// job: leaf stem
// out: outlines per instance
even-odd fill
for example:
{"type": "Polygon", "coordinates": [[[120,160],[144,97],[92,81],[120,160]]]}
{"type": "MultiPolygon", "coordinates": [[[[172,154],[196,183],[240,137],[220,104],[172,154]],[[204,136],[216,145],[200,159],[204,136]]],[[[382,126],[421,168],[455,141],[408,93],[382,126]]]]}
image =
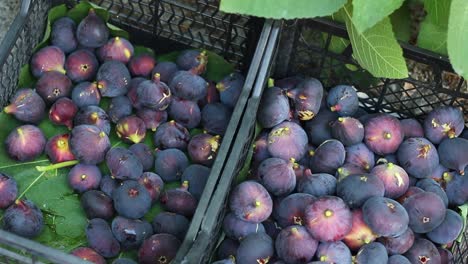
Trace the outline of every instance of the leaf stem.
{"type": "Polygon", "coordinates": [[[44,160],[33,161],[31,162],[19,163],[13,164],[2,166],[0,166],[0,169],[11,168],[9,167],[23,166],[33,164],[46,162],[50,161],[48,159],[44,159],[44,160]]]}
{"type": "Polygon", "coordinates": [[[44,176],[45,172],[46,171],[43,171],[27,188],[20,194],[16,200],[17,201],[19,201],[33,185],[34,185],[44,176]]]}
{"type": "Polygon", "coordinates": [[[78,163],[78,161],[76,160],[71,160],[73,161],[68,161],[54,164],[46,166],[36,166],[36,169],[41,172],[43,172],[51,170],[58,169],[74,165],[78,163]]]}

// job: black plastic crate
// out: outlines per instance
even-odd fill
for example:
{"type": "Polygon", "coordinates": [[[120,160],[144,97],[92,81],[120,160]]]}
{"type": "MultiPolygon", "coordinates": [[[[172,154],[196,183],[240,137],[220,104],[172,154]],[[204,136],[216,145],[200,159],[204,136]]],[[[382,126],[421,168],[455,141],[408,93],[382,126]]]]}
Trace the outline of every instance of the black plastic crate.
{"type": "MultiPolygon", "coordinates": [[[[264,19],[257,19],[244,16],[225,14],[218,10],[219,0],[96,0],[89,1],[109,10],[111,17],[109,22],[129,32],[132,42],[152,48],[160,55],[171,51],[189,48],[203,48],[217,53],[236,66],[237,69],[246,75],[246,82],[233,114],[202,196],[186,236],[178,253],[178,258],[182,258],[191,247],[197,236],[201,222],[226,160],[243,112],[256,76],[267,40],[268,34],[261,34],[264,23],[264,19]]],[[[71,7],[77,4],[80,0],[23,0],[21,9],[0,47],[0,107],[4,106],[17,87],[19,73],[22,66],[28,63],[35,47],[43,38],[48,12],[53,6],[64,3],[71,7]]],[[[39,263],[44,260],[56,263],[87,263],[58,250],[49,248],[30,240],[24,239],[4,231],[0,229],[0,263],[39,263]],[[22,255],[16,254],[17,250],[21,251],[22,255]]]]}
{"type": "MultiPolygon", "coordinates": [[[[466,81],[454,73],[447,58],[413,46],[402,44],[404,55],[408,63],[416,63],[428,71],[429,76],[417,76],[410,72],[410,77],[402,80],[373,78],[354,61],[351,56],[351,46],[346,47],[340,55],[329,51],[332,37],[338,37],[347,38],[345,26],[323,19],[306,20],[275,22],[251,97],[248,102],[236,139],[231,151],[229,161],[225,166],[220,181],[207,211],[207,216],[202,224],[199,239],[190,253],[197,254],[197,248],[210,248],[212,261],[214,260],[217,243],[221,242],[222,237],[222,222],[228,210],[228,199],[230,192],[236,183],[236,179],[244,168],[252,148],[256,130],[256,114],[258,110],[262,93],[270,77],[277,79],[289,76],[298,75],[314,77],[320,79],[326,90],[338,84],[352,84],[357,88],[361,106],[369,113],[380,112],[386,112],[402,118],[412,117],[421,119],[435,107],[443,105],[451,105],[461,108],[468,123],[468,90],[466,81]],[[456,83],[448,83],[447,76],[455,78],[456,83]],[[370,81],[363,81],[356,76],[370,77],[370,81]]],[[[451,249],[454,256],[454,263],[468,263],[468,229],[462,234],[462,243],[455,243],[451,249]]]]}

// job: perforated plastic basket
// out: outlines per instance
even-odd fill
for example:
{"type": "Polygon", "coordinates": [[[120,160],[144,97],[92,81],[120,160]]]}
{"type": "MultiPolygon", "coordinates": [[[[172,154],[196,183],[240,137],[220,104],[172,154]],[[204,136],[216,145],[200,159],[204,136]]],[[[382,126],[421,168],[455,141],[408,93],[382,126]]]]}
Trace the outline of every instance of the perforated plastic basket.
{"type": "MultiPolygon", "coordinates": [[[[265,34],[261,35],[264,20],[235,15],[225,14],[218,10],[219,0],[97,0],[92,2],[110,11],[111,23],[129,32],[132,42],[152,48],[159,54],[191,47],[196,48],[203,48],[217,53],[233,64],[246,75],[246,85],[233,114],[208,180],[187,234],[178,253],[182,258],[191,247],[198,233],[200,224],[227,157],[248,98],[260,63],[261,55],[267,39],[265,34]],[[257,48],[257,42],[263,43],[257,48]]],[[[80,1],[68,0],[57,1],[49,0],[23,0],[21,9],[0,47],[0,107],[4,106],[17,87],[19,73],[21,66],[28,63],[34,48],[43,38],[48,12],[53,6],[64,3],[71,7],[80,1]]],[[[64,253],[0,230],[0,263],[30,263],[40,261],[59,263],[81,263],[79,259],[64,253]],[[16,250],[21,250],[23,254],[18,254],[16,250]]]]}
{"type": "MultiPolygon", "coordinates": [[[[235,142],[230,153],[229,161],[225,166],[220,181],[207,210],[206,217],[202,223],[199,236],[188,256],[197,254],[197,247],[210,249],[212,258],[215,254],[215,248],[222,235],[222,222],[228,210],[228,200],[229,194],[235,184],[236,178],[244,167],[249,153],[252,149],[256,125],[256,116],[259,106],[261,96],[269,78],[279,79],[284,77],[300,75],[319,78],[327,90],[337,84],[353,84],[359,92],[361,106],[369,113],[380,112],[387,112],[402,118],[413,117],[420,119],[437,106],[446,105],[452,105],[461,108],[468,121],[468,90],[466,81],[454,73],[447,59],[431,52],[413,46],[402,44],[404,55],[408,62],[426,70],[426,74],[420,74],[410,73],[410,77],[402,80],[372,78],[366,71],[360,68],[351,56],[352,51],[350,46],[345,47],[339,55],[330,51],[332,39],[338,37],[347,38],[345,26],[322,19],[288,21],[274,24],[251,97],[248,102],[235,142]]],[[[468,230],[464,232],[461,243],[454,243],[451,249],[456,264],[468,263],[468,230]]]]}

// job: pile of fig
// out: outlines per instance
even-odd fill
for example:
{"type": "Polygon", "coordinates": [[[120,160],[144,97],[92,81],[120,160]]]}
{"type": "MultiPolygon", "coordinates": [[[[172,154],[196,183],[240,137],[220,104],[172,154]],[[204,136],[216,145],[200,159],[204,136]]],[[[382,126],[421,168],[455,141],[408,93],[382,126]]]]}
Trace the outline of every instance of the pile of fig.
{"type": "Polygon", "coordinates": [[[313,78],[289,77],[277,81],[264,91],[256,119],[263,129],[254,140],[252,160],[247,180],[234,187],[228,201],[229,211],[223,221],[222,227],[225,237],[216,250],[216,263],[256,264],[261,263],[287,264],[306,263],[412,264],[452,263],[453,255],[449,250],[463,229],[466,220],[459,213],[459,206],[467,205],[468,197],[468,131],[463,132],[465,125],[462,111],[456,107],[441,106],[429,113],[421,123],[414,119],[399,119],[388,113],[367,113],[360,107],[356,89],[348,85],[338,85],[325,91],[320,81],[313,78]]]}
{"type": "MultiPolygon", "coordinates": [[[[78,25],[69,16],[58,19],[52,25],[50,44],[34,53],[30,62],[31,73],[37,80],[35,87],[18,89],[3,112],[12,115],[24,124],[11,131],[3,145],[11,159],[17,162],[29,162],[45,153],[52,164],[73,164],[67,179],[71,189],[80,195],[81,204],[88,219],[86,229],[87,247],[76,248],[71,254],[95,263],[106,263],[106,259],[114,260],[122,251],[137,250],[139,263],[170,263],[175,256],[184,238],[203,192],[232,113],[243,87],[244,76],[233,72],[217,83],[204,78],[209,58],[206,51],[192,50],[181,51],[175,62],[158,62],[152,54],[143,53],[136,55],[134,45],[125,38],[111,36],[105,21],[91,8],[86,17],[78,25]],[[56,126],[66,126],[70,132],[46,138],[38,124],[48,119],[56,126]],[[155,206],[161,206],[166,210],[156,215],[151,223],[141,219],[155,206]],[[176,184],[179,188],[166,188],[176,184]],[[117,136],[119,140],[110,143],[117,136]]],[[[15,175],[0,174],[0,209],[4,210],[0,228],[24,237],[35,238],[43,231],[44,219],[40,206],[19,193],[15,175]]],[[[133,259],[116,259],[111,263],[137,263],[133,259]]]]}

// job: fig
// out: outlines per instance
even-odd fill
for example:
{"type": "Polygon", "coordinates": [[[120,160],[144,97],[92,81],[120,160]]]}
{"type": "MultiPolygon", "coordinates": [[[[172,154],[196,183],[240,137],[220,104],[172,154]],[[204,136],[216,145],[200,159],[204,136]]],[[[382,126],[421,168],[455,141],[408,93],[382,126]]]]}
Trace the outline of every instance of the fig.
{"type": "MultiPolygon", "coordinates": [[[[49,118],[54,124],[59,125],[65,125],[68,129],[72,129],[74,124],[73,120],[78,112],[78,108],[73,101],[66,97],[57,100],[51,107],[49,111],[49,118]]],[[[74,125],[79,125],[78,123],[74,125]]]]}
{"type": "Polygon", "coordinates": [[[290,195],[289,195],[280,201],[278,206],[274,208],[275,214],[274,218],[277,220],[279,225],[284,228],[293,225],[305,225],[305,211],[306,207],[312,203],[315,199],[315,197],[309,194],[303,193],[295,193],[290,195]]]}
{"type": "Polygon", "coordinates": [[[442,141],[438,147],[438,151],[440,159],[440,163],[447,168],[455,170],[462,175],[464,175],[464,171],[468,166],[468,139],[460,138],[451,138],[442,140],[442,141]]]}
{"type": "Polygon", "coordinates": [[[208,62],[208,57],[206,53],[206,51],[190,50],[185,50],[177,57],[176,62],[178,66],[181,69],[185,71],[191,70],[193,69],[195,73],[199,75],[204,73],[206,70],[206,66],[208,62]]]}
{"type": "Polygon", "coordinates": [[[106,260],[94,250],[90,248],[86,247],[80,247],[75,249],[69,253],[86,261],[93,262],[91,263],[98,264],[106,264],[106,260]]]}
{"type": "Polygon", "coordinates": [[[207,93],[205,97],[201,99],[197,102],[200,107],[201,108],[202,108],[208,104],[217,103],[221,102],[220,101],[220,95],[216,87],[216,85],[214,82],[210,81],[209,80],[209,84],[207,88],[207,93]]]}
{"type": "Polygon", "coordinates": [[[82,193],[93,189],[97,189],[99,187],[102,176],[100,171],[98,167],[94,165],[77,164],[72,168],[68,174],[68,182],[71,188],[77,192],[82,193]]]}
{"type": "Polygon", "coordinates": [[[153,77],[155,73],[159,73],[161,81],[167,84],[171,81],[175,73],[179,71],[180,70],[176,64],[172,62],[159,62],[154,68],[151,73],[153,77]]]}
{"type": "Polygon", "coordinates": [[[229,201],[229,206],[232,212],[239,218],[245,221],[249,222],[258,223],[262,222],[268,218],[272,212],[273,202],[267,190],[263,186],[258,183],[251,181],[245,181],[235,187],[231,194],[229,201]]]}
{"type": "Polygon", "coordinates": [[[97,86],[100,92],[102,97],[114,97],[126,94],[128,90],[131,78],[130,74],[128,70],[124,64],[118,61],[106,61],[99,67],[96,78],[97,80],[97,86]]]}
{"type": "Polygon", "coordinates": [[[426,234],[426,235],[432,242],[440,244],[447,244],[453,242],[460,234],[463,230],[464,223],[462,218],[459,214],[452,210],[448,209],[446,212],[446,215],[443,222],[438,226],[434,229],[426,234]]]}
{"type": "Polygon", "coordinates": [[[115,124],[121,119],[130,116],[132,113],[132,104],[130,100],[127,96],[118,96],[112,98],[108,109],[107,112],[111,121],[115,124]]]}
{"type": "Polygon", "coordinates": [[[165,111],[158,111],[150,109],[144,108],[137,110],[136,115],[141,119],[142,119],[145,124],[145,127],[149,130],[154,131],[152,132],[156,131],[160,124],[162,124],[166,122],[168,118],[167,112],[165,111]]]}
{"type": "Polygon", "coordinates": [[[81,162],[85,164],[97,164],[104,161],[105,155],[110,148],[110,141],[106,133],[97,127],[92,125],[80,125],[73,128],[69,142],[71,150],[75,157],[81,162]]]}
{"type": "Polygon", "coordinates": [[[365,137],[364,139],[365,143],[370,150],[379,155],[391,154],[397,151],[398,148],[402,142],[404,137],[404,133],[401,126],[400,121],[396,118],[388,114],[380,114],[369,119],[365,124],[365,137]]]}
{"type": "Polygon", "coordinates": [[[18,194],[18,190],[17,183],[15,179],[5,174],[0,172],[0,209],[5,209],[11,205],[16,199],[18,194]]]}
{"type": "Polygon", "coordinates": [[[188,182],[184,181],[181,187],[179,188],[168,190],[163,192],[161,196],[160,201],[163,207],[168,211],[179,214],[189,217],[193,216],[196,210],[198,201],[188,190],[188,182]]]}
{"type": "Polygon", "coordinates": [[[168,181],[173,181],[180,180],[182,175],[184,171],[189,165],[189,161],[185,153],[178,149],[172,148],[168,149],[156,151],[155,166],[155,171],[163,180],[168,181]]]}
{"type": "Polygon", "coordinates": [[[112,147],[106,154],[106,164],[110,171],[112,177],[116,178],[120,180],[138,180],[143,172],[143,167],[139,159],[134,153],[127,149],[120,147],[112,147]]]}
{"type": "Polygon", "coordinates": [[[97,59],[94,54],[90,51],[85,49],[80,49],[70,54],[66,59],[64,67],[67,75],[73,82],[77,83],[85,81],[90,81],[94,79],[97,73],[99,66],[97,59]]]}
{"type": "Polygon", "coordinates": [[[377,176],[382,182],[384,186],[385,190],[384,196],[390,198],[394,199],[399,197],[407,191],[409,187],[409,178],[405,170],[399,166],[391,163],[384,164],[378,165],[373,168],[370,173],[377,176]]]}
{"type": "Polygon", "coordinates": [[[43,229],[44,225],[43,215],[41,211],[32,201],[26,200],[17,200],[5,210],[2,219],[2,228],[6,231],[11,232],[17,235],[28,238],[33,238],[39,236],[43,229]]]}
{"type": "Polygon", "coordinates": [[[436,167],[439,163],[439,156],[436,149],[433,144],[424,138],[408,138],[401,144],[398,150],[397,155],[398,160],[400,165],[412,176],[418,178],[423,178],[430,174],[436,167]]]}
{"type": "Polygon", "coordinates": [[[361,122],[357,119],[350,117],[339,117],[336,121],[332,123],[331,128],[332,136],[336,139],[343,143],[343,145],[347,146],[351,146],[359,143],[363,141],[364,135],[364,127],[361,122]]]}
{"type": "Polygon", "coordinates": [[[389,198],[375,196],[377,197],[372,197],[366,201],[362,207],[363,214],[363,218],[366,223],[373,231],[375,233],[380,236],[395,237],[404,233],[408,229],[409,218],[405,208],[395,201],[389,198]]]}
{"type": "Polygon", "coordinates": [[[71,97],[73,101],[76,105],[77,107],[81,108],[92,105],[96,106],[100,106],[99,105],[101,98],[101,96],[99,91],[97,87],[97,83],[83,82],[75,86],[72,91],[72,95],[71,97]]]}
{"type": "Polygon", "coordinates": [[[132,57],[128,63],[128,67],[130,72],[132,76],[136,76],[149,77],[152,71],[156,64],[156,61],[152,55],[145,53],[132,57]]]}
{"type": "Polygon", "coordinates": [[[319,243],[316,254],[318,259],[321,261],[335,263],[352,263],[352,256],[349,248],[341,241],[333,242],[319,243]]]}
{"type": "Polygon", "coordinates": [[[104,45],[107,41],[109,37],[109,30],[106,25],[104,20],[96,14],[95,9],[90,9],[88,15],[79,23],[76,34],[77,39],[80,45],[91,48],[97,48],[104,45]]]}
{"type": "Polygon", "coordinates": [[[108,40],[107,43],[100,47],[97,51],[98,58],[101,62],[112,61],[118,61],[127,64],[130,60],[133,55],[134,50],[133,46],[127,39],[119,37],[115,37],[108,40]]]}
{"type": "Polygon", "coordinates": [[[425,233],[429,232],[433,230],[442,223],[445,217],[446,213],[446,209],[444,204],[441,198],[435,194],[431,192],[421,192],[423,193],[418,193],[411,196],[404,201],[403,205],[407,211],[409,216],[409,227],[416,233],[425,233]]]}
{"type": "Polygon", "coordinates": [[[331,111],[336,113],[341,116],[351,116],[358,110],[359,104],[358,96],[353,86],[343,85],[338,85],[329,90],[327,98],[327,103],[331,111]]]}
{"type": "Polygon", "coordinates": [[[287,263],[305,263],[312,260],[314,256],[317,249],[318,243],[307,231],[305,227],[297,225],[292,225],[282,230],[279,234],[275,242],[276,254],[287,263]]]}
{"type": "Polygon", "coordinates": [[[312,120],[305,122],[304,128],[307,134],[309,139],[309,143],[313,144],[313,145],[317,146],[321,144],[325,141],[332,138],[331,129],[331,124],[339,117],[336,113],[331,111],[327,109],[322,109],[312,120]]]}
{"type": "Polygon", "coordinates": [[[209,134],[203,133],[205,134],[199,134],[194,136],[190,141],[187,147],[187,149],[189,156],[193,162],[201,164],[207,166],[211,166],[214,162],[216,158],[217,153],[219,149],[221,139],[219,135],[213,136],[209,134]]]}
{"type": "Polygon", "coordinates": [[[142,109],[144,107],[138,102],[137,97],[137,93],[138,87],[142,82],[148,80],[142,77],[135,77],[131,79],[126,96],[129,98],[132,105],[132,106],[138,110],[142,109]]]}
{"type": "Polygon", "coordinates": [[[277,196],[286,195],[290,193],[295,189],[296,183],[296,177],[293,168],[293,162],[287,162],[281,159],[277,158],[268,158],[260,164],[257,172],[263,186],[272,194],[277,196]]]}
{"type": "Polygon", "coordinates": [[[403,254],[409,250],[410,249],[414,242],[415,236],[413,232],[409,227],[404,233],[396,237],[382,237],[378,238],[378,241],[384,245],[390,255],[399,254],[403,254]]]}
{"type": "Polygon", "coordinates": [[[413,245],[404,255],[412,263],[430,264],[435,263],[441,263],[440,255],[435,245],[428,240],[423,238],[416,238],[413,245]]]}
{"type": "Polygon", "coordinates": [[[201,112],[201,122],[204,128],[208,133],[212,133],[218,135],[224,135],[227,129],[232,113],[232,111],[226,106],[224,104],[215,102],[216,103],[212,103],[206,104],[203,108],[201,112]]]}
{"type": "Polygon", "coordinates": [[[73,122],[75,126],[84,125],[93,125],[97,127],[103,131],[108,135],[110,134],[111,126],[108,114],[101,108],[97,106],[91,105],[82,108],[77,112],[73,122]]]}
{"type": "Polygon", "coordinates": [[[428,114],[424,120],[423,124],[424,132],[425,136],[434,144],[439,144],[443,139],[447,138],[451,138],[458,137],[462,132],[464,128],[464,120],[462,111],[460,109],[450,106],[443,106],[434,109],[428,114]]]}
{"type": "Polygon", "coordinates": [[[190,225],[190,221],[186,217],[182,215],[169,212],[162,212],[155,216],[152,222],[152,226],[155,234],[164,233],[172,234],[178,238],[178,239],[183,240],[190,225]]]}
{"type": "Polygon", "coordinates": [[[144,186],[140,185],[137,181],[131,180],[126,180],[117,188],[113,191],[112,196],[114,203],[114,207],[118,214],[126,218],[133,219],[137,219],[142,217],[150,210],[151,204],[151,197],[149,193],[144,186]]]}
{"type": "Polygon", "coordinates": [[[350,175],[338,182],[337,187],[337,192],[338,196],[342,198],[347,204],[351,208],[356,208],[360,207],[370,198],[376,196],[383,197],[385,190],[384,185],[380,179],[376,176],[372,174],[365,174],[358,174],[350,175]]]}
{"type": "Polygon", "coordinates": [[[290,76],[292,77],[287,77],[277,80],[273,81],[276,86],[281,88],[285,90],[293,89],[295,87],[305,79],[299,76],[290,76]]]}
{"type": "Polygon", "coordinates": [[[169,83],[170,91],[176,96],[184,99],[189,100],[197,101],[203,98],[207,95],[207,89],[208,83],[201,77],[196,74],[192,71],[180,71],[174,74],[173,78],[169,83]]]}
{"type": "Polygon", "coordinates": [[[336,177],[338,181],[338,182],[350,175],[357,174],[363,174],[367,172],[362,168],[350,163],[346,163],[344,164],[336,170],[335,178],[336,177]]]}
{"type": "Polygon", "coordinates": [[[316,197],[320,197],[330,195],[334,195],[336,191],[337,179],[333,176],[329,174],[323,173],[312,174],[307,172],[302,178],[298,180],[297,187],[297,191],[301,193],[305,193],[310,194],[316,197]]]}
{"type": "Polygon", "coordinates": [[[176,256],[178,250],[182,243],[174,236],[170,234],[155,234],[143,242],[138,252],[138,257],[139,263],[143,264],[166,263],[171,263],[172,259],[176,256]]]}
{"type": "Polygon", "coordinates": [[[288,99],[285,95],[283,89],[276,87],[268,87],[264,92],[261,99],[260,104],[257,115],[257,119],[260,125],[265,128],[272,128],[278,125],[282,122],[289,119],[289,115],[290,107],[288,99]]]}
{"type": "Polygon", "coordinates": [[[334,139],[330,139],[325,141],[315,150],[315,154],[311,157],[310,162],[310,166],[311,170],[321,173],[335,174],[337,169],[344,164],[346,154],[345,149],[343,145],[340,141],[334,139]]]}
{"type": "Polygon", "coordinates": [[[75,50],[78,46],[78,42],[75,37],[76,25],[72,19],[68,17],[61,17],[55,21],[52,25],[50,36],[50,41],[52,45],[58,47],[65,53],[69,53],[75,50]]]}
{"type": "Polygon", "coordinates": [[[89,246],[92,248],[98,253],[104,257],[109,258],[117,256],[119,253],[121,248],[119,243],[114,236],[109,225],[105,220],[98,218],[94,218],[89,221],[86,227],[86,235],[89,246]]]}
{"type": "Polygon", "coordinates": [[[151,81],[149,80],[144,81],[139,84],[137,90],[137,104],[154,110],[162,111],[166,109],[170,104],[172,100],[171,91],[168,86],[164,83],[160,81],[160,77],[159,73],[155,73],[151,81]]]}
{"type": "Polygon", "coordinates": [[[229,108],[234,109],[239,98],[242,92],[245,79],[243,75],[239,73],[235,72],[230,74],[222,79],[221,81],[216,84],[216,87],[219,92],[220,96],[220,101],[229,108]]]}
{"type": "Polygon", "coordinates": [[[188,191],[198,200],[200,200],[209,176],[211,171],[211,169],[202,165],[197,164],[193,164],[186,167],[181,177],[182,182],[187,181],[189,185],[188,191]]]}
{"type": "Polygon", "coordinates": [[[306,207],[305,212],[305,226],[311,235],[317,240],[323,242],[334,242],[342,239],[351,231],[352,225],[352,213],[345,203],[341,198],[333,196],[325,196],[319,198],[306,207]]]}
{"type": "Polygon", "coordinates": [[[199,107],[197,103],[195,102],[174,97],[172,100],[168,110],[169,116],[170,117],[177,122],[182,125],[189,129],[194,128],[198,126],[201,120],[201,112],[199,107]]]}
{"type": "Polygon", "coordinates": [[[138,143],[130,146],[129,149],[140,161],[143,167],[143,171],[148,171],[152,169],[154,165],[154,156],[153,152],[146,144],[142,143],[138,143]]]}
{"type": "Polygon", "coordinates": [[[355,165],[361,168],[366,171],[369,171],[374,167],[375,163],[374,153],[371,151],[369,149],[366,145],[362,143],[359,143],[354,145],[346,147],[345,150],[346,152],[345,163],[347,163],[355,165]]]}
{"type": "Polygon", "coordinates": [[[254,233],[265,232],[264,226],[260,223],[254,223],[248,222],[236,217],[233,213],[228,213],[224,218],[222,227],[227,237],[235,240],[240,241],[244,238],[250,234],[254,233]]]}
{"type": "Polygon", "coordinates": [[[11,97],[10,104],[3,109],[6,114],[11,114],[20,121],[27,123],[37,124],[43,119],[45,112],[46,105],[42,98],[34,90],[26,88],[16,90],[16,93],[11,97]]]}
{"type": "Polygon", "coordinates": [[[123,249],[138,249],[145,239],[149,238],[153,233],[152,226],[147,222],[143,220],[137,220],[129,219],[119,216],[113,219],[111,227],[113,235],[120,243],[123,249]]]}
{"type": "Polygon", "coordinates": [[[48,157],[52,164],[75,160],[75,157],[71,151],[69,144],[69,140],[70,134],[59,134],[52,137],[48,140],[45,146],[45,153],[48,157]]]}
{"type": "Polygon", "coordinates": [[[323,87],[320,81],[314,78],[307,78],[300,82],[292,89],[288,90],[287,95],[292,101],[294,107],[295,115],[302,121],[307,121],[312,119],[316,116],[319,111],[323,95],[323,87]]]}
{"type": "Polygon", "coordinates": [[[72,87],[72,82],[67,76],[62,73],[54,71],[49,72],[45,72],[39,79],[36,84],[36,91],[43,99],[49,105],[54,103],[58,99],[64,97],[68,97],[71,95],[72,87]]]}
{"type": "Polygon", "coordinates": [[[145,124],[143,120],[134,115],[133,115],[122,118],[118,121],[116,125],[116,130],[117,136],[125,142],[130,143],[134,143],[134,144],[142,142],[146,136],[146,128],[145,124]]]}
{"type": "Polygon", "coordinates": [[[8,156],[16,161],[24,162],[33,160],[40,156],[43,152],[46,144],[46,139],[41,129],[35,126],[31,125],[22,125],[12,130],[8,135],[5,141],[5,148],[8,156]]]}
{"type": "Polygon", "coordinates": [[[65,55],[63,51],[59,47],[53,46],[48,46],[41,49],[34,54],[31,59],[31,71],[34,77],[39,78],[46,72],[55,71],[65,74],[64,64],[65,62],[65,55]]]}
{"type": "Polygon", "coordinates": [[[111,220],[115,212],[114,211],[112,199],[103,192],[96,190],[90,190],[83,193],[81,197],[81,204],[85,212],[88,219],[101,218],[107,220],[111,220]]]}
{"type": "Polygon", "coordinates": [[[427,192],[432,192],[438,195],[442,200],[446,208],[448,205],[448,198],[446,193],[439,184],[435,181],[431,179],[425,178],[427,179],[422,179],[418,181],[417,181],[415,186],[418,187],[427,192]]]}
{"type": "Polygon", "coordinates": [[[374,241],[377,239],[378,235],[374,233],[370,227],[366,223],[364,220],[362,210],[360,209],[356,209],[352,211],[352,227],[350,232],[343,238],[343,242],[353,251],[358,251],[361,247],[374,241]]]}
{"type": "Polygon", "coordinates": [[[160,176],[154,173],[150,172],[144,172],[138,180],[139,183],[144,186],[149,193],[151,197],[152,203],[156,202],[159,198],[161,193],[164,188],[164,183],[160,176]]]}
{"type": "Polygon", "coordinates": [[[307,136],[304,130],[297,123],[285,121],[274,127],[270,132],[268,136],[268,150],[270,154],[274,157],[280,158],[284,160],[289,160],[292,158],[296,160],[300,160],[306,153],[307,143],[307,136]]]}
{"type": "Polygon", "coordinates": [[[455,172],[445,172],[443,175],[443,184],[445,184],[445,190],[449,200],[449,204],[454,205],[464,205],[468,200],[468,177],[455,172]]]}
{"type": "Polygon", "coordinates": [[[422,125],[416,119],[410,118],[408,119],[404,119],[400,120],[401,125],[403,130],[405,139],[413,137],[424,137],[424,131],[422,125]]]}
{"type": "Polygon", "coordinates": [[[365,264],[363,263],[383,264],[387,264],[388,259],[388,255],[385,248],[381,243],[375,242],[371,242],[371,243],[364,245],[358,252],[355,258],[355,262],[361,264],[359,263],[365,264]]]}
{"type": "Polygon", "coordinates": [[[274,244],[272,240],[269,236],[264,233],[255,233],[248,236],[242,240],[237,250],[236,255],[236,263],[254,264],[263,263],[268,263],[274,254],[274,244]]]}

